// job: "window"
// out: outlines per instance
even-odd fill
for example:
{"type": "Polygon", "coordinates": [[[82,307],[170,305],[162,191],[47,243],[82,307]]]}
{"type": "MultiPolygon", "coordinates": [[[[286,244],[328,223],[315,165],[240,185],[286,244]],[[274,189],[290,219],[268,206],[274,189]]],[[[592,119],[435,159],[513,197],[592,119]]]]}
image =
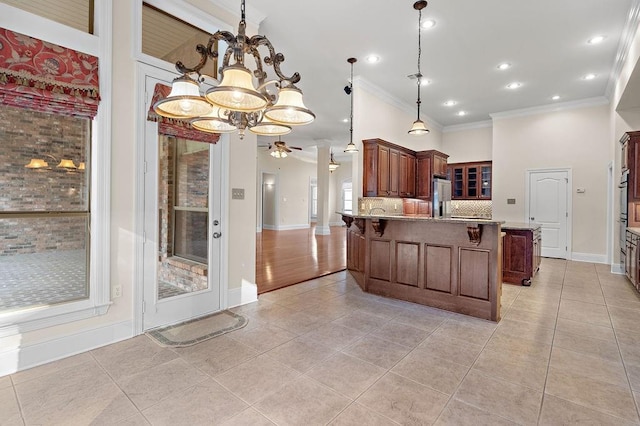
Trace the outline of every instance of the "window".
{"type": "Polygon", "coordinates": [[[67,26],[90,34],[94,34],[94,0],[58,0],[54,1],[48,0],[31,0],[27,1],[21,0],[0,0],[0,2],[57,22],[67,26]]]}
{"type": "Polygon", "coordinates": [[[346,213],[352,213],[352,182],[353,181],[349,180],[342,183],[342,211],[346,213]]]}
{"type": "Polygon", "coordinates": [[[318,196],[317,179],[313,178],[310,183],[310,216],[312,220],[317,220],[318,208],[318,196]]]}
{"type": "Polygon", "coordinates": [[[89,263],[90,187],[89,183],[90,147],[90,119],[62,116],[0,105],[0,132],[3,148],[0,152],[0,217],[0,274],[2,281],[0,288],[0,312],[43,306],[89,298],[89,263]]]}

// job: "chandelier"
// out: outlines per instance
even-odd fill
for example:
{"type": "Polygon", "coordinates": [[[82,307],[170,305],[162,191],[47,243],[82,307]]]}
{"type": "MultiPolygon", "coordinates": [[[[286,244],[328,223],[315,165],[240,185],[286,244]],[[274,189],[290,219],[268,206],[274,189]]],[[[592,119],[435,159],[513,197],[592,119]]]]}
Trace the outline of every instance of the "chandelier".
{"type": "Polygon", "coordinates": [[[427,5],[427,1],[422,0],[414,2],[413,8],[419,12],[418,27],[418,59],[417,64],[418,72],[415,74],[408,77],[415,78],[417,82],[417,88],[418,92],[417,101],[417,120],[413,122],[412,128],[408,132],[409,134],[416,135],[421,135],[429,133],[429,129],[427,129],[424,122],[420,118],[420,109],[421,101],[420,97],[421,93],[421,83],[423,75],[421,73],[421,19],[422,11],[427,5]]]}
{"type": "Polygon", "coordinates": [[[176,64],[176,70],[183,75],[173,80],[171,91],[168,97],[157,102],[154,106],[156,113],[162,116],[175,119],[188,120],[196,130],[213,133],[229,133],[237,131],[242,140],[246,129],[258,135],[283,135],[291,132],[292,126],[310,124],[316,117],[304,104],[301,90],[294,85],[302,78],[298,72],[288,77],[281,72],[280,65],[285,59],[283,53],[277,53],[271,43],[265,36],[257,35],[246,37],[245,0],[241,0],[241,16],[237,36],[228,31],[218,31],[210,37],[207,46],[198,43],[196,50],[201,56],[200,62],[192,68],[185,66],[180,60],[176,64]],[[223,41],[228,45],[222,57],[221,76],[222,80],[214,87],[207,90],[203,97],[200,93],[200,85],[205,79],[201,71],[210,58],[216,60],[219,56],[218,41],[223,41]],[[265,65],[272,66],[278,79],[267,80],[267,74],[263,68],[263,61],[265,65]],[[245,55],[253,57],[256,69],[251,70],[244,65],[245,55]],[[267,87],[272,84],[278,89],[277,97],[268,93],[267,87]],[[259,51],[260,46],[266,48],[269,53],[262,58],[259,51]],[[258,87],[254,87],[254,77],[257,81],[258,87]]]}
{"type": "Polygon", "coordinates": [[[347,59],[347,61],[351,66],[351,75],[350,84],[344,88],[345,93],[350,96],[350,140],[344,152],[347,153],[355,153],[359,151],[353,142],[353,64],[358,60],[352,57],[347,59]]]}

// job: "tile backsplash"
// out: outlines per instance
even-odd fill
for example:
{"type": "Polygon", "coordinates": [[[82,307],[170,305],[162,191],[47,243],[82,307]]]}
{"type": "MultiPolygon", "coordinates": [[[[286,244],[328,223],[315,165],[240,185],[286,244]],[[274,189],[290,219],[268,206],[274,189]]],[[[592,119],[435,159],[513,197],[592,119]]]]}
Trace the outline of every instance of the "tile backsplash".
{"type": "Polygon", "coordinates": [[[403,215],[403,198],[371,197],[362,197],[358,199],[358,214],[361,215],[377,214],[392,215],[403,215]]]}
{"type": "Polygon", "coordinates": [[[492,217],[492,200],[452,200],[451,205],[451,212],[452,216],[470,216],[491,219],[492,217]]]}
{"type": "MultiPolygon", "coordinates": [[[[403,206],[407,208],[407,201],[411,201],[424,202],[421,200],[415,200],[399,198],[373,197],[362,197],[358,199],[358,215],[378,214],[391,215],[413,214],[420,213],[417,211],[404,211],[403,206]]],[[[451,216],[461,216],[478,217],[492,219],[492,200],[451,200],[451,216]]]]}

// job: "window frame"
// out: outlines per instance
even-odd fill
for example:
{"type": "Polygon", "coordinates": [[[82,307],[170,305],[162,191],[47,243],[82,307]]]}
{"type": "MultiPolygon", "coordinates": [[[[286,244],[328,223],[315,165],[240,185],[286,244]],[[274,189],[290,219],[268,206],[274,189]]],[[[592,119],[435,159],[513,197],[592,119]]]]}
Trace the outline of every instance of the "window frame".
{"type": "Polygon", "coordinates": [[[91,173],[89,185],[90,198],[89,265],[89,298],[55,305],[4,313],[0,313],[0,338],[71,322],[106,314],[110,305],[110,218],[111,166],[110,143],[111,138],[112,34],[112,0],[99,0],[94,11],[95,34],[90,34],[4,4],[0,2],[0,14],[3,18],[0,24],[7,29],[95,56],[99,58],[99,68],[101,103],[96,116],[90,123],[91,129],[90,147],[91,159],[89,169],[91,173]]]}

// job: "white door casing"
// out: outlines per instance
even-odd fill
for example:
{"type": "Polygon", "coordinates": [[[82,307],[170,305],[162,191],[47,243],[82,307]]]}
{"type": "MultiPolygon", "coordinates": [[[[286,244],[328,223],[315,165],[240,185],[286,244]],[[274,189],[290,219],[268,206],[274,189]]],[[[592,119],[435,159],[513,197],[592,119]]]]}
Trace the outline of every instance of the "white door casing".
{"type": "MultiPolygon", "coordinates": [[[[144,204],[143,281],[143,330],[150,329],[187,320],[220,310],[221,306],[221,238],[215,238],[213,233],[222,233],[221,218],[221,178],[222,156],[220,144],[211,145],[209,149],[208,234],[208,256],[207,275],[208,285],[206,289],[163,299],[158,299],[158,244],[159,240],[158,189],[158,134],[157,123],[148,121],[145,125],[144,143],[145,168],[144,181],[144,204]]],[[[157,83],[172,84],[170,79],[162,80],[146,75],[145,84],[147,97],[146,101],[147,109],[157,83]]]]}
{"type": "Polygon", "coordinates": [[[525,211],[526,215],[525,220],[541,224],[542,236],[541,253],[543,257],[570,259],[570,169],[558,169],[548,170],[527,170],[527,194],[525,211]]]}

